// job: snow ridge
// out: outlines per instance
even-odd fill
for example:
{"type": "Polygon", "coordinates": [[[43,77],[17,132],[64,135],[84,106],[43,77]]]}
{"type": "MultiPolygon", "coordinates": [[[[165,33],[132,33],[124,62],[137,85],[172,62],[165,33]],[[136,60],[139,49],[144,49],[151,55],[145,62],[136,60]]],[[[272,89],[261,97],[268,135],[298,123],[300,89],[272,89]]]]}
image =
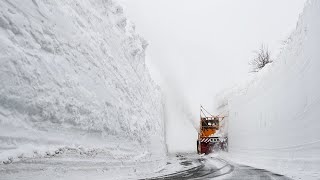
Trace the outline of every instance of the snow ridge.
{"type": "Polygon", "coordinates": [[[262,69],[250,83],[239,92],[220,97],[221,111],[228,110],[229,114],[228,122],[229,145],[230,155],[241,162],[246,162],[262,168],[267,168],[288,175],[293,178],[312,179],[319,177],[320,167],[320,158],[319,160],[320,144],[319,121],[317,120],[320,115],[320,82],[318,78],[320,75],[320,53],[319,49],[320,45],[320,21],[317,20],[320,16],[320,0],[311,0],[306,3],[304,11],[300,17],[295,30],[287,41],[287,44],[275,62],[262,69]]]}
{"type": "Polygon", "coordinates": [[[53,146],[57,148],[65,146],[76,146],[109,148],[111,147],[126,148],[130,142],[137,153],[149,151],[148,155],[163,159],[165,152],[162,101],[160,90],[153,82],[146,67],[144,60],[147,42],[134,32],[134,25],[127,20],[123,13],[122,7],[110,0],[83,0],[57,1],[35,0],[31,1],[5,0],[0,2],[0,128],[0,160],[5,160],[9,157],[18,156],[26,150],[35,151],[41,146],[53,146]],[[120,141],[112,137],[122,137],[120,141]],[[158,149],[153,148],[158,145],[158,149]]]}

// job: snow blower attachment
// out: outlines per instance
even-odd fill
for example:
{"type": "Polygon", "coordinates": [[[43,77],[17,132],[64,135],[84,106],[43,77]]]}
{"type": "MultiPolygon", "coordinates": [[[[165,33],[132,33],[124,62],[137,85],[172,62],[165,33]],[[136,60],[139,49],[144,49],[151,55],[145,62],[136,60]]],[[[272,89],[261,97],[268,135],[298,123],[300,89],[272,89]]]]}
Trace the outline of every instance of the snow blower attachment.
{"type": "Polygon", "coordinates": [[[197,146],[197,150],[198,154],[208,154],[215,151],[221,150],[225,150],[226,148],[226,139],[221,137],[216,134],[219,129],[220,125],[220,120],[221,122],[224,118],[225,117],[214,116],[209,113],[201,106],[200,107],[200,130],[198,134],[197,146]]]}

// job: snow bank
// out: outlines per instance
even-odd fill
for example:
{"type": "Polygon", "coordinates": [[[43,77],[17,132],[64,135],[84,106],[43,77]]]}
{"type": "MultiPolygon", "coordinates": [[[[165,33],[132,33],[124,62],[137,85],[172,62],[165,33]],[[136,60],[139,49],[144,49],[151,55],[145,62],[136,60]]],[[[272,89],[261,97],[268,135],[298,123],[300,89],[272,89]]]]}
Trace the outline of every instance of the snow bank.
{"type": "Polygon", "coordinates": [[[164,158],[165,152],[162,102],[161,93],[151,79],[144,60],[147,43],[134,32],[134,26],[124,17],[122,8],[111,0],[89,0],[51,1],[39,0],[27,1],[11,0],[0,2],[0,126],[0,161],[10,162],[16,157],[38,154],[38,152],[52,151],[61,147],[75,147],[108,149],[113,152],[118,151],[130,152],[138,155],[144,153],[147,160],[164,158]]]}
{"type": "Polygon", "coordinates": [[[320,124],[319,118],[320,114],[320,53],[319,49],[320,45],[320,1],[316,0],[312,0],[307,2],[303,13],[300,17],[295,30],[287,41],[287,44],[275,62],[267,67],[257,74],[253,81],[244,88],[240,94],[229,97],[227,101],[220,100],[221,111],[227,107],[229,114],[229,146],[230,156],[239,162],[243,163],[247,162],[258,166],[289,175],[294,178],[300,177],[309,178],[316,178],[320,176],[320,134],[319,130],[320,124]]]}

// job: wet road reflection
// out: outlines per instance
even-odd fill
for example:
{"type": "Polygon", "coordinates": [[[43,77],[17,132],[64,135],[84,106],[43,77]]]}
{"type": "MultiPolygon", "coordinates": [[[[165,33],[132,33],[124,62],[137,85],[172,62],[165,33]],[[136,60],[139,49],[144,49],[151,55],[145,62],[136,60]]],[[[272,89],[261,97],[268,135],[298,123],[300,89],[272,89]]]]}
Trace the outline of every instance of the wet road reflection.
{"type": "Polygon", "coordinates": [[[214,179],[237,180],[251,180],[249,179],[256,180],[290,180],[290,178],[269,171],[248,166],[230,163],[220,158],[207,158],[189,159],[186,157],[181,157],[183,161],[182,160],[180,164],[185,166],[189,166],[193,163],[198,163],[199,165],[186,170],[166,175],[164,175],[152,178],[148,178],[148,180],[156,180],[160,179],[165,180],[181,180],[192,179],[196,180],[205,179],[214,179]]]}

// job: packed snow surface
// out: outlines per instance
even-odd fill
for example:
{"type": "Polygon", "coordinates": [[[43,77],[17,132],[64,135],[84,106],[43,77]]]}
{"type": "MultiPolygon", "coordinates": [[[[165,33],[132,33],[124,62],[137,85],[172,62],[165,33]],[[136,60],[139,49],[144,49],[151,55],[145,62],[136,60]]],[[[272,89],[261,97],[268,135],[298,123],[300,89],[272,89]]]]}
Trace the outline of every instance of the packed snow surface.
{"type": "Polygon", "coordinates": [[[0,166],[28,158],[51,156],[61,149],[73,149],[77,152],[102,152],[106,157],[120,161],[145,161],[162,163],[165,156],[163,114],[161,93],[150,77],[144,60],[147,43],[135,33],[134,26],[124,17],[122,8],[111,0],[81,0],[57,1],[35,0],[30,1],[12,0],[2,0],[0,4],[0,128],[0,166]]]}
{"type": "Polygon", "coordinates": [[[250,83],[239,91],[230,90],[224,97],[220,98],[219,106],[221,111],[229,112],[228,124],[229,146],[230,153],[226,156],[241,163],[248,163],[263,168],[267,168],[279,172],[295,179],[299,178],[306,179],[316,179],[320,177],[320,123],[319,119],[320,115],[320,53],[319,49],[320,45],[320,0],[311,0],[306,3],[304,11],[300,17],[295,30],[287,41],[286,45],[276,60],[271,64],[262,69],[250,83]]]}

